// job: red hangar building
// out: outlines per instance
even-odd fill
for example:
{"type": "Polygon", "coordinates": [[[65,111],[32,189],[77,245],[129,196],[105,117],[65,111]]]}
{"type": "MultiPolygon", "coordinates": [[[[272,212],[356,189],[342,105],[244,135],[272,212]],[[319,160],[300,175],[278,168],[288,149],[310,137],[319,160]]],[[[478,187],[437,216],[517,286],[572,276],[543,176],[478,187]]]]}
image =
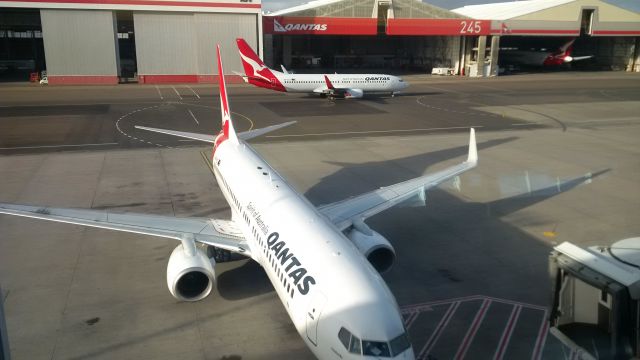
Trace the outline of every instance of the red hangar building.
{"type": "Polygon", "coordinates": [[[366,69],[393,72],[430,73],[434,70],[451,74],[475,76],[494,76],[498,74],[501,50],[529,48],[539,43],[541,48],[556,48],[575,38],[575,48],[594,57],[589,63],[592,69],[640,71],[640,14],[599,0],[535,0],[468,6],[449,11],[417,0],[319,0],[263,15],[265,59],[269,65],[290,67],[298,71],[314,68],[346,72],[366,69]]]}

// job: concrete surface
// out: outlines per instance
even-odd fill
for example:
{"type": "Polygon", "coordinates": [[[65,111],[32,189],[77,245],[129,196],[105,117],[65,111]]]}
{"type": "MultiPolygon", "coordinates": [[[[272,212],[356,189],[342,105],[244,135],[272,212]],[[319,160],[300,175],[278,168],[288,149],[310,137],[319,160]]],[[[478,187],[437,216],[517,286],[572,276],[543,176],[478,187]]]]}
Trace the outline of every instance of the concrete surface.
{"type": "MultiPolygon", "coordinates": [[[[640,73],[559,73],[534,76],[514,76],[485,79],[465,79],[441,77],[409,77],[410,86],[405,93],[394,98],[384,95],[372,95],[363,99],[330,101],[308,94],[285,94],[254,87],[247,84],[233,86],[230,90],[231,104],[239,131],[295,120],[297,124],[262,138],[256,142],[335,138],[455,132],[464,132],[470,125],[486,131],[522,129],[610,126],[613,120],[626,123],[638,121],[637,109],[640,101],[640,73]],[[579,120],[568,124],[562,123],[565,115],[579,120]]],[[[181,147],[193,145],[194,142],[136,129],[135,125],[170,128],[203,133],[218,133],[220,120],[217,88],[207,85],[123,85],[119,86],[48,87],[27,86],[19,87],[0,87],[0,154],[7,154],[75,150],[101,150],[144,147],[181,147]]]]}
{"type": "MultiPolygon", "coordinates": [[[[507,93],[475,95],[465,83],[442,83],[438,101],[426,100],[426,94],[384,100],[396,105],[364,103],[385,112],[387,130],[395,130],[395,108],[414,115],[405,126],[414,126],[422,115],[430,114],[429,126],[467,125],[482,113],[501,121],[500,106],[506,110],[516,106],[557,117],[540,126],[507,126],[478,128],[480,166],[462,176],[459,183],[448,183],[427,194],[426,208],[394,208],[367,221],[394,244],[399,261],[384,277],[401,306],[416,354],[429,359],[468,358],[561,358],[566,351],[543,327],[548,298],[547,257],[552,245],[568,240],[583,246],[607,244],[640,234],[640,146],[640,124],[629,107],[608,104],[596,87],[585,88],[584,83],[558,84],[562,91],[542,97],[545,87],[535,82],[538,96],[520,82],[509,81],[507,93]],[[562,93],[568,103],[585,102],[584,115],[594,111],[591,101],[599,98],[597,108],[610,106],[600,122],[579,125],[574,111],[571,118],[562,112],[562,93]],[[594,174],[592,182],[572,181],[588,173],[594,174]],[[548,105],[529,107],[537,102],[548,105]]],[[[219,264],[217,289],[206,299],[197,303],[181,303],[172,298],[165,285],[166,262],[176,243],[167,240],[4,216],[0,216],[0,276],[13,359],[300,359],[311,358],[260,267],[246,260],[219,264]]],[[[209,148],[189,146],[169,149],[163,145],[117,146],[123,149],[61,152],[56,149],[39,149],[37,153],[0,156],[0,201],[192,216],[228,217],[230,212],[199,153],[209,148]]],[[[316,204],[327,203],[460,162],[466,155],[467,129],[448,132],[427,131],[292,137],[263,139],[254,146],[289,182],[316,204]]],[[[327,132],[366,128],[367,115],[338,116],[334,118],[311,116],[302,119],[307,125],[278,135],[304,135],[310,128],[325,126],[327,132]]],[[[640,100],[640,89],[620,80],[621,85],[609,85],[606,93],[617,94],[612,103],[640,100]]],[[[159,122],[172,123],[172,110],[157,114],[159,122]]],[[[267,111],[242,105],[233,107],[243,113],[267,111]]],[[[261,102],[270,101],[270,96],[246,95],[261,102]]],[[[266,116],[277,123],[286,120],[274,113],[266,116]]],[[[298,95],[291,100],[308,104],[310,99],[298,95]]],[[[529,120],[515,119],[505,116],[509,125],[529,120]]],[[[104,117],[103,124],[113,124],[113,117],[104,117]]],[[[69,128],[80,136],[85,129],[69,128]]],[[[383,128],[381,119],[370,124],[383,128]]]]}

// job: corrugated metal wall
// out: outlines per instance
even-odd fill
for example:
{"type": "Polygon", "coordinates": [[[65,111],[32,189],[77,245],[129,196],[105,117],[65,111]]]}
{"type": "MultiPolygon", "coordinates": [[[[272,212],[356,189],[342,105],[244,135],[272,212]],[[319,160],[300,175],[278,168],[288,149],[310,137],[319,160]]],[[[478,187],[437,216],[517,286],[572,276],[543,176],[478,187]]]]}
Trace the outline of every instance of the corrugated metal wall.
{"type": "Polygon", "coordinates": [[[134,20],[137,64],[138,74],[196,74],[197,68],[196,32],[192,13],[144,13],[134,12],[134,20]]]}
{"type": "Polygon", "coordinates": [[[46,10],[42,9],[41,15],[47,71],[49,75],[105,75],[118,76],[115,23],[114,13],[110,11],[84,10],[46,10]]]}
{"type": "Polygon", "coordinates": [[[138,65],[138,73],[146,75],[210,75],[217,74],[217,66],[215,62],[215,45],[220,43],[223,53],[223,59],[226,74],[232,74],[232,71],[242,71],[235,41],[236,37],[244,37],[250,45],[256,47],[258,32],[256,14],[172,13],[134,12],[134,19],[136,43],[136,53],[138,65]]]}
{"type": "Polygon", "coordinates": [[[210,75],[218,73],[215,55],[216,44],[220,44],[225,73],[232,74],[232,71],[244,72],[238,53],[236,42],[236,38],[243,37],[253,49],[257,49],[257,15],[253,14],[229,14],[199,13],[194,15],[197,32],[198,56],[198,74],[210,75]]]}

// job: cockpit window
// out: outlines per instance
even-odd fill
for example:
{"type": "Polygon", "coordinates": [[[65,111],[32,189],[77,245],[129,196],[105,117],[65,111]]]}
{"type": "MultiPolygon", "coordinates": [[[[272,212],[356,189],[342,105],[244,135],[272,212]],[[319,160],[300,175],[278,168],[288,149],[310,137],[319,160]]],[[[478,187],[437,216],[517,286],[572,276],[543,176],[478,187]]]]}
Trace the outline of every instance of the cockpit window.
{"type": "Polygon", "coordinates": [[[349,351],[351,353],[357,354],[361,354],[362,353],[361,346],[361,340],[355,336],[353,335],[352,334],[351,341],[349,351]]]}
{"type": "Polygon", "coordinates": [[[346,349],[349,349],[350,340],[351,336],[351,333],[343,327],[339,330],[338,337],[339,339],[346,349]]]}
{"type": "Polygon", "coordinates": [[[410,347],[410,343],[408,338],[407,337],[406,333],[404,333],[394,339],[390,341],[391,351],[394,356],[395,356],[403,352],[410,347]]]}
{"type": "Polygon", "coordinates": [[[360,354],[367,356],[386,357],[396,356],[407,350],[411,345],[406,333],[403,333],[389,342],[361,340],[343,327],[339,330],[338,337],[343,346],[351,353],[360,354]]]}
{"type": "Polygon", "coordinates": [[[346,329],[343,326],[338,333],[338,337],[341,342],[348,351],[352,353],[358,354],[362,354],[362,350],[361,340],[357,337],[353,335],[346,329]]]}
{"type": "Polygon", "coordinates": [[[383,357],[390,357],[390,353],[388,343],[385,342],[369,341],[364,340],[362,343],[363,347],[363,354],[365,355],[383,357]]]}

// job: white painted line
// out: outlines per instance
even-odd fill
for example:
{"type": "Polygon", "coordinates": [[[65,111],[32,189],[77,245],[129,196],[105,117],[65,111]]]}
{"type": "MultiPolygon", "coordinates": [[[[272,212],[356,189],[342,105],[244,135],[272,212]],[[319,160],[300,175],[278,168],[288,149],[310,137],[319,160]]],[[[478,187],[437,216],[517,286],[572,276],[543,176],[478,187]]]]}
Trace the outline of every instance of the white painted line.
{"type": "Polygon", "coordinates": [[[271,138],[281,138],[294,137],[315,136],[338,135],[368,134],[389,133],[402,133],[418,131],[437,131],[450,130],[461,129],[478,128],[482,128],[485,126],[475,125],[471,126],[455,127],[433,128],[423,128],[407,129],[385,130],[359,131],[336,132],[318,133],[297,134],[285,135],[277,135],[265,136],[271,138]]]}
{"type": "Polygon", "coordinates": [[[4,150],[25,149],[36,149],[53,148],[70,147],[74,147],[97,146],[101,146],[118,145],[118,143],[90,143],[88,144],[79,144],[57,145],[49,145],[37,146],[15,147],[4,147],[0,148],[0,150],[4,150]]]}
{"type": "Polygon", "coordinates": [[[198,126],[199,124],[199,122],[190,109],[188,109],[189,114],[190,114],[193,119],[197,124],[198,126]]]}
{"type": "Polygon", "coordinates": [[[161,100],[163,100],[164,99],[158,86],[156,84],[155,87],[158,93],[161,100]]]}
{"type": "Polygon", "coordinates": [[[501,339],[495,353],[493,360],[501,360],[504,356],[517,322],[522,309],[522,305],[515,305],[511,313],[506,326],[502,334],[501,339]]]}
{"type": "Polygon", "coordinates": [[[184,142],[196,142],[199,140],[187,139],[180,139],[177,141],[184,142]]]}
{"type": "Polygon", "coordinates": [[[427,341],[424,346],[419,353],[418,358],[425,358],[430,352],[439,339],[443,332],[459,306],[461,302],[453,302],[449,307],[441,320],[438,324],[435,330],[427,341]]]}
{"type": "Polygon", "coordinates": [[[187,87],[188,88],[192,91],[197,98],[200,99],[200,96],[188,85],[186,85],[187,87]]]}
{"type": "Polygon", "coordinates": [[[509,305],[520,305],[524,307],[539,310],[546,311],[547,307],[538,305],[515,301],[492,297],[488,296],[478,295],[471,295],[473,296],[468,296],[448,299],[435,301],[404,306],[401,311],[404,314],[415,311],[431,310],[432,306],[447,304],[458,301],[459,302],[463,302],[488,299],[492,301],[509,305]]]}
{"type": "Polygon", "coordinates": [[[485,299],[482,303],[480,308],[476,314],[474,318],[457,351],[455,357],[456,360],[461,360],[465,357],[468,350],[484,318],[491,303],[491,300],[485,299]]]}
{"type": "Polygon", "coordinates": [[[405,324],[406,329],[409,329],[412,325],[417,319],[421,313],[422,312],[417,312],[413,313],[406,319],[405,324]]]}
{"type": "Polygon", "coordinates": [[[621,118],[600,119],[586,120],[577,120],[569,122],[568,121],[569,124],[574,123],[588,123],[605,122],[626,121],[636,121],[640,119],[640,118],[636,117],[623,117],[621,118]]]}
{"type": "Polygon", "coordinates": [[[541,359],[544,347],[546,343],[546,338],[549,331],[549,325],[547,322],[547,311],[545,310],[543,315],[542,320],[539,331],[538,330],[538,335],[534,349],[531,359],[533,360],[537,360],[541,359]]]}
{"type": "Polygon", "coordinates": [[[181,101],[182,99],[182,97],[181,96],[175,87],[172,86],[172,88],[179,98],[181,101]]]}

